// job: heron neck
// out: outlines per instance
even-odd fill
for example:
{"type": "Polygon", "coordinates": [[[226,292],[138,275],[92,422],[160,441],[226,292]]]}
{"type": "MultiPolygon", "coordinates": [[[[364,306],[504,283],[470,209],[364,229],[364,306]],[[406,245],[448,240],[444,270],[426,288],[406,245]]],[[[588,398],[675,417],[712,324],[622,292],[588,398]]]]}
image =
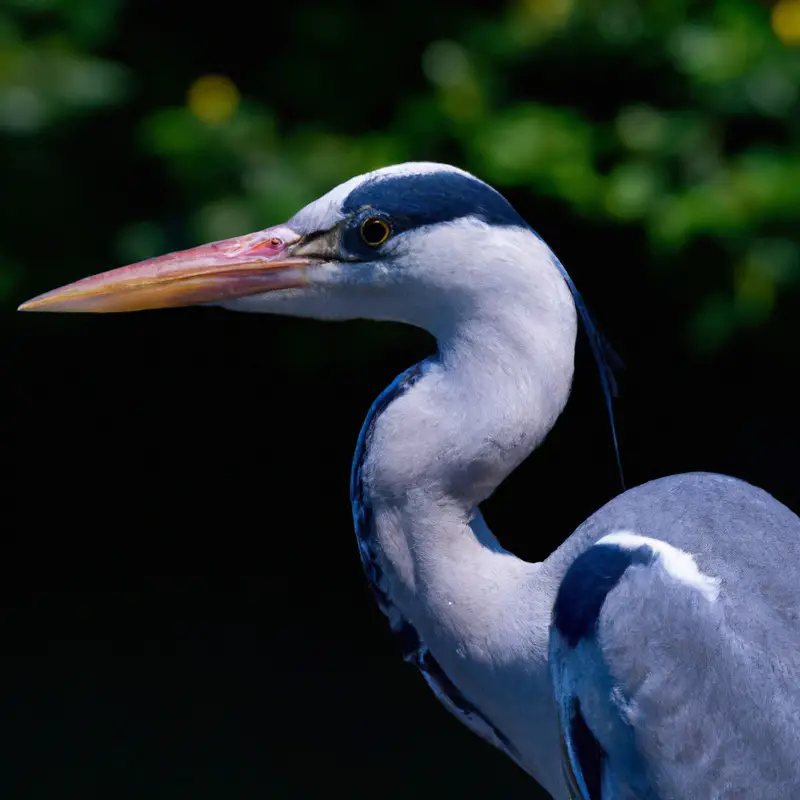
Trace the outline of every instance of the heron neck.
{"type": "Polygon", "coordinates": [[[543,441],[567,403],[572,382],[577,321],[574,306],[565,285],[563,302],[547,309],[531,308],[522,298],[497,310],[491,307],[474,309],[467,322],[453,325],[451,332],[438,338],[438,354],[421,364],[421,374],[407,390],[394,397],[376,418],[367,456],[366,482],[372,498],[403,506],[412,492],[457,506],[468,516],[543,441]]]}
{"type": "MultiPolygon", "coordinates": [[[[506,318],[478,322],[439,343],[439,355],[422,364],[419,376],[377,415],[365,456],[363,478],[371,509],[372,535],[387,597],[403,618],[408,620],[449,678],[519,749],[519,762],[541,783],[556,792],[560,778],[551,765],[558,764],[556,725],[547,670],[547,639],[550,613],[558,582],[544,564],[528,564],[502,548],[484,521],[478,506],[545,437],[568,400],[573,368],[575,321],[565,314],[564,324],[526,322],[513,314],[506,318]],[[539,720],[532,732],[531,719],[539,720]]],[[[532,536],[536,534],[534,519],[525,519],[532,536]]]]}
{"type": "Polygon", "coordinates": [[[452,336],[439,340],[439,355],[423,363],[421,376],[378,414],[364,459],[363,482],[371,504],[380,559],[394,603],[418,627],[440,612],[442,604],[484,603],[488,593],[510,587],[508,580],[530,567],[503,549],[483,522],[478,507],[546,436],[568,400],[572,377],[576,323],[574,308],[567,294],[568,309],[553,305],[551,313],[531,313],[521,300],[516,307],[510,304],[500,313],[473,316],[467,325],[454,328],[452,336]]]}

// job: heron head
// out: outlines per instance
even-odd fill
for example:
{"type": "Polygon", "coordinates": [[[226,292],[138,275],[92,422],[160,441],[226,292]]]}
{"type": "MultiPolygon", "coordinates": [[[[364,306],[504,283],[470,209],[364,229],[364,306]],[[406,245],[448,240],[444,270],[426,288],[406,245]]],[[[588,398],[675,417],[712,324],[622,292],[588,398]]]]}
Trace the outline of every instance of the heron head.
{"type": "Polygon", "coordinates": [[[496,338],[501,327],[520,336],[547,339],[548,332],[560,331],[571,352],[578,311],[598,366],[617,450],[611,403],[616,386],[609,362],[617,359],[597,330],[578,291],[559,261],[500,193],[462,169],[440,164],[420,162],[391,166],[350,179],[299,211],[286,223],[249,234],[158,257],[89,277],[31,299],[19,307],[25,311],[82,312],[118,312],[193,305],[216,305],[236,310],[328,319],[365,318],[409,323],[428,331],[442,342],[466,329],[496,338]],[[483,327],[473,325],[480,317],[483,327]]]}
{"type": "Polygon", "coordinates": [[[304,208],[285,223],[253,233],[154,258],[89,277],[29,300],[19,308],[26,311],[81,312],[117,312],[202,304],[220,305],[232,309],[332,319],[367,318],[408,322],[437,333],[457,315],[472,313],[479,298],[506,292],[509,298],[519,293],[522,283],[567,296],[565,287],[553,265],[552,254],[499,193],[470,174],[450,166],[428,163],[410,163],[384,168],[347,181],[304,208]]]}

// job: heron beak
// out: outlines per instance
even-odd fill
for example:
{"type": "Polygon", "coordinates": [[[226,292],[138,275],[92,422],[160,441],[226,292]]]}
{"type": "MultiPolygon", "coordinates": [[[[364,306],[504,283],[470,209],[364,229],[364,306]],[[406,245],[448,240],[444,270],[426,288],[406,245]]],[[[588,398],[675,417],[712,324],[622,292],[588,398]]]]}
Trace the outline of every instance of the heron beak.
{"type": "Polygon", "coordinates": [[[38,296],[22,304],[19,311],[82,312],[121,312],[212,303],[275,290],[302,287],[308,283],[308,268],[321,260],[294,252],[301,237],[285,225],[205,245],[153,258],[86,278],[38,296]]]}

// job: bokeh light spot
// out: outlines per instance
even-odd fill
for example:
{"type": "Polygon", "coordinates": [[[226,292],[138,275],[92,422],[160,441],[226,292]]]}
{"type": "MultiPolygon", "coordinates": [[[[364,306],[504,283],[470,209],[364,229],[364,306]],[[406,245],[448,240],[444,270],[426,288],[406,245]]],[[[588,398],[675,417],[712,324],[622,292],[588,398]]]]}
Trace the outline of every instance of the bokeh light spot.
{"type": "Polygon", "coordinates": [[[187,104],[190,111],[195,117],[208,124],[219,124],[231,118],[237,110],[240,100],[240,96],[237,88],[231,80],[225,76],[217,75],[207,75],[199,78],[193,83],[188,92],[187,104]]]}
{"type": "Polygon", "coordinates": [[[800,0],[780,0],[772,9],[771,19],[773,31],[779,40],[787,45],[800,46],[800,0]]]}
{"type": "Polygon", "coordinates": [[[446,40],[433,42],[424,52],[422,58],[422,69],[430,81],[439,86],[446,87],[453,87],[461,85],[469,79],[470,67],[467,55],[463,47],[455,42],[446,40]]]}
{"type": "Polygon", "coordinates": [[[573,12],[574,0],[522,0],[522,6],[530,17],[543,24],[557,25],[562,24],[567,21],[573,12]]]}

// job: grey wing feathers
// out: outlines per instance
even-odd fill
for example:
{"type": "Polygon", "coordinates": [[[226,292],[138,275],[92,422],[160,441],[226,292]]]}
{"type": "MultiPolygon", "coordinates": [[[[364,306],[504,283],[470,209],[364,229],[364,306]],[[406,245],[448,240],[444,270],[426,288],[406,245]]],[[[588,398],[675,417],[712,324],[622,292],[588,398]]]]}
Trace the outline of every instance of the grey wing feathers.
{"type": "Polygon", "coordinates": [[[580,800],[619,798],[689,798],[693,800],[800,797],[800,698],[796,662],[780,658],[787,651],[778,624],[761,643],[741,637],[741,631],[727,623],[726,587],[702,572],[690,555],[663,542],[629,534],[606,537],[579,555],[564,575],[556,601],[550,637],[550,669],[565,741],[564,756],[575,776],[580,800]]]}

